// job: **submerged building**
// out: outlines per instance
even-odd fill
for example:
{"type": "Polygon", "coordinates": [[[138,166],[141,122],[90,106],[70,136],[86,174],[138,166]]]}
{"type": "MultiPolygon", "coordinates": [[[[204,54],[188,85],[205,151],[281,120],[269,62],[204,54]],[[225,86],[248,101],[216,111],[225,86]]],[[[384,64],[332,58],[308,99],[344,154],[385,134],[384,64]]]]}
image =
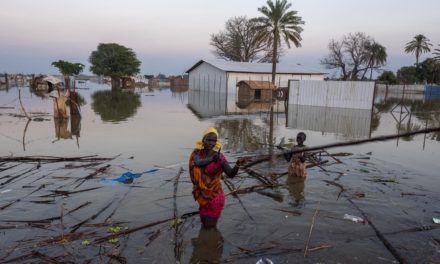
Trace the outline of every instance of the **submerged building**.
{"type": "MultiPolygon", "coordinates": [[[[219,60],[200,60],[187,70],[188,75],[189,105],[193,111],[200,112],[208,112],[220,114],[231,114],[246,113],[249,109],[244,108],[239,99],[239,82],[244,81],[271,82],[272,78],[272,63],[260,63],[238,62],[219,60]],[[198,109],[199,105],[204,105],[203,109],[198,109]],[[214,110],[209,108],[215,107],[214,110]]],[[[299,65],[288,65],[278,64],[275,82],[275,86],[268,89],[250,89],[248,94],[249,98],[261,95],[267,97],[269,90],[283,88],[287,88],[289,80],[324,80],[324,73],[299,65]]],[[[266,111],[271,107],[255,107],[255,103],[264,104],[269,103],[261,100],[258,102],[246,102],[259,111],[266,111]]],[[[279,112],[285,112],[284,101],[279,100],[275,104],[275,110],[279,112]]],[[[246,93],[242,92],[241,96],[246,93]]],[[[247,88],[242,88],[243,91],[247,88]]]]}

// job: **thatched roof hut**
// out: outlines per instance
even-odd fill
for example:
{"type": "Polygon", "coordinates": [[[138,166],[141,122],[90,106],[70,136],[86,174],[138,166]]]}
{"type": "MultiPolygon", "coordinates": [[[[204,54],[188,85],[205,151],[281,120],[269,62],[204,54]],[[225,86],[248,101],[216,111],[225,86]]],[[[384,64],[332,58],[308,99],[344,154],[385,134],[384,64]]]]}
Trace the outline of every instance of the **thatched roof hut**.
{"type": "Polygon", "coordinates": [[[237,105],[245,106],[253,102],[272,102],[273,98],[273,92],[277,87],[268,81],[241,81],[237,83],[238,91],[238,100],[237,105]]]}

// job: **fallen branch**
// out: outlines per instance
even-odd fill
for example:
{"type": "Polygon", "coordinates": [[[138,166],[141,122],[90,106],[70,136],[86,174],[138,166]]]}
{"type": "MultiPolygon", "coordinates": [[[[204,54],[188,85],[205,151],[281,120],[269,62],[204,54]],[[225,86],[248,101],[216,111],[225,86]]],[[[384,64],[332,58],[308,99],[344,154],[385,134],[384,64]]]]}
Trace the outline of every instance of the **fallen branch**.
{"type": "Polygon", "coordinates": [[[88,155],[90,156],[70,157],[65,157],[43,156],[30,156],[16,157],[12,156],[0,157],[0,162],[62,162],[73,161],[82,162],[103,161],[108,161],[113,159],[116,157],[110,158],[98,158],[97,155],[88,155]]]}
{"type": "Polygon", "coordinates": [[[253,217],[250,214],[247,209],[244,205],[240,198],[235,191],[236,191],[235,187],[232,182],[231,182],[226,178],[223,179],[223,180],[225,183],[230,192],[230,194],[232,194],[234,198],[236,198],[243,209],[249,218],[250,220],[254,221],[253,217]]]}
{"type": "MultiPolygon", "coordinates": [[[[333,148],[338,147],[358,145],[373,142],[385,141],[402,137],[406,137],[415,135],[419,134],[423,134],[435,132],[440,132],[440,127],[435,128],[429,128],[412,132],[405,133],[399,134],[389,135],[374,137],[367,139],[352,141],[343,142],[335,143],[330,144],[307,148],[307,151],[313,151],[323,149],[333,148]]],[[[294,154],[304,152],[306,151],[303,149],[296,150],[292,150],[288,152],[281,153],[272,155],[267,155],[261,158],[255,160],[243,166],[243,169],[253,166],[262,162],[271,160],[274,156],[279,157],[277,156],[282,156],[286,154],[294,154]]]]}
{"type": "Polygon", "coordinates": [[[359,211],[370,226],[374,231],[376,235],[379,239],[393,256],[394,256],[397,261],[402,264],[408,263],[398,252],[393,246],[385,237],[376,227],[372,221],[368,217],[364,211],[355,203],[349,198],[346,199],[359,211]]]}
{"type": "Polygon", "coordinates": [[[88,218],[73,226],[72,227],[70,231],[70,233],[73,233],[84,224],[91,220],[93,220],[97,217],[111,205],[114,201],[114,200],[110,202],[107,205],[101,209],[95,214],[88,218]]]}
{"type": "Polygon", "coordinates": [[[338,187],[340,190],[340,191],[337,196],[337,198],[338,200],[340,196],[345,190],[345,188],[340,184],[333,181],[327,180],[321,180],[327,183],[328,184],[338,187]]]}
{"type": "Polygon", "coordinates": [[[80,182],[80,183],[75,186],[74,189],[78,188],[80,186],[86,181],[101,173],[104,173],[111,165],[110,166],[109,164],[97,169],[95,172],[91,173],[88,175],[82,178],[77,179],[75,182],[81,181],[80,182]]]}

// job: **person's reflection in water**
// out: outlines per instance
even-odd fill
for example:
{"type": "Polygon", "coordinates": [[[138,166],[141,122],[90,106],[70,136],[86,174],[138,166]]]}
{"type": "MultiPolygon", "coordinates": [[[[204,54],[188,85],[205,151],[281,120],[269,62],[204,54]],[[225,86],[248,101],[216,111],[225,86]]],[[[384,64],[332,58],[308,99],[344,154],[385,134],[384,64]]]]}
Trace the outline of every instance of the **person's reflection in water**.
{"type": "Polygon", "coordinates": [[[293,201],[291,203],[294,207],[298,207],[299,208],[303,207],[305,200],[304,187],[305,189],[305,178],[299,177],[288,177],[286,182],[288,186],[289,193],[292,197],[293,201]]]}
{"type": "Polygon", "coordinates": [[[192,239],[193,248],[193,252],[190,261],[191,264],[200,263],[220,263],[223,251],[223,246],[224,240],[222,235],[220,231],[215,227],[206,228],[202,226],[200,230],[197,238],[192,239]]]}
{"type": "Polygon", "coordinates": [[[71,139],[72,137],[72,135],[68,128],[69,122],[69,118],[54,118],[55,131],[55,135],[57,139],[57,140],[64,139],[71,139]]]}

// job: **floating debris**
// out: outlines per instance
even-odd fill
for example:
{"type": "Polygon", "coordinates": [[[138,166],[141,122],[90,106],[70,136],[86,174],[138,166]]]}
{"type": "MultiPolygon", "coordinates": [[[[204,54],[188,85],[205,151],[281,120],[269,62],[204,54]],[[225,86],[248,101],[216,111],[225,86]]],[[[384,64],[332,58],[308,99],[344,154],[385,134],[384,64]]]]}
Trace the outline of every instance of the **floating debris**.
{"type": "Polygon", "coordinates": [[[357,216],[346,214],[345,213],[343,219],[345,220],[349,220],[356,223],[364,223],[365,225],[365,220],[362,218],[357,216]]]}

